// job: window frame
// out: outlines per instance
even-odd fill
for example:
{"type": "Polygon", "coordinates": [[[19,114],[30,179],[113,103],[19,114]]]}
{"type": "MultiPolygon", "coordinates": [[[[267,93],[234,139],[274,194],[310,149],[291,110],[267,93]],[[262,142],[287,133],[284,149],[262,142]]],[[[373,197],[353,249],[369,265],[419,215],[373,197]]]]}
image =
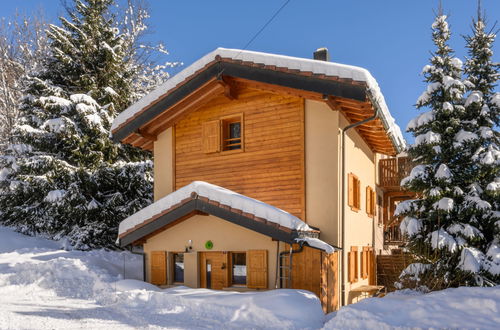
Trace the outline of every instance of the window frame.
{"type": "Polygon", "coordinates": [[[247,287],[248,281],[248,272],[247,255],[247,251],[231,251],[230,253],[230,257],[229,261],[230,265],[229,271],[230,271],[229,277],[230,283],[230,287],[247,287]],[[234,277],[233,268],[234,264],[233,263],[233,255],[235,254],[244,254],[245,258],[246,275],[245,276],[245,284],[235,283],[234,282],[233,275],[234,277]]]}
{"type": "Polygon", "coordinates": [[[180,282],[181,281],[176,281],[176,275],[175,270],[176,264],[175,259],[176,255],[182,254],[183,256],[183,264],[185,268],[185,262],[184,256],[185,252],[181,251],[174,251],[172,252],[171,253],[171,262],[172,272],[171,270],[172,278],[172,284],[184,284],[185,282],[185,269],[184,267],[183,270],[183,277],[184,281],[180,282]]]}
{"type": "Polygon", "coordinates": [[[220,121],[220,154],[225,155],[236,153],[244,152],[244,116],[242,112],[235,114],[224,116],[219,119],[220,121]],[[236,122],[240,123],[240,149],[226,149],[225,145],[226,137],[228,133],[229,129],[229,125],[236,122]]]}

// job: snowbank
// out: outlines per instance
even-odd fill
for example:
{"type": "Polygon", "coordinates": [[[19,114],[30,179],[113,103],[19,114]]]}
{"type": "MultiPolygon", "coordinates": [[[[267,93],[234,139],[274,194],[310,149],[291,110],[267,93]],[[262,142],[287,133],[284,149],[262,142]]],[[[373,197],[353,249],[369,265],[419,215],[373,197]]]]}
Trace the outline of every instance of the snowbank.
{"type": "Polygon", "coordinates": [[[328,321],[323,329],[427,329],[431,328],[438,329],[497,329],[500,322],[500,286],[492,288],[453,288],[427,294],[421,294],[409,290],[405,290],[390,294],[383,298],[371,298],[343,308],[339,311],[328,315],[328,321]]]}
{"type": "Polygon", "coordinates": [[[99,250],[87,251],[68,251],[60,249],[62,243],[22,235],[0,226],[0,315],[0,329],[111,329],[168,328],[198,329],[203,328],[228,329],[255,328],[298,329],[320,329],[324,323],[324,317],[319,299],[311,292],[300,290],[278,290],[245,293],[181,287],[163,290],[150,284],[137,280],[142,278],[142,260],[140,256],[125,252],[99,250]]]}

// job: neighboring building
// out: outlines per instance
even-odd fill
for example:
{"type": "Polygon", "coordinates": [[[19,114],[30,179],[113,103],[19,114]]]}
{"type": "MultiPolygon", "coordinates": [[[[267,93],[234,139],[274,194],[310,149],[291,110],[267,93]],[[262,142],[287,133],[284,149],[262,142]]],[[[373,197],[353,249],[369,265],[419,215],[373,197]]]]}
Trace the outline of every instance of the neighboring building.
{"type": "Polygon", "coordinates": [[[121,246],[138,245],[144,247],[146,280],[159,285],[183,284],[194,287],[227,288],[243,290],[285,287],[308,289],[320,296],[326,312],[336,309],[343,295],[343,305],[357,300],[361,292],[355,288],[376,283],[375,255],[384,253],[382,213],[388,214],[388,202],[384,205],[386,189],[377,185],[378,161],[397,155],[406,146],[401,133],[390,114],[375,79],[365,69],[325,61],[328,57],[325,48],[315,52],[316,60],[247,51],[219,48],[200,59],[119,115],[112,125],[113,140],[154,152],[154,203],[120,223],[119,242],[121,246]],[[343,131],[350,125],[364,120],[362,124],[346,130],[343,142],[343,131]],[[341,248],[336,253],[332,246],[341,248]]]}

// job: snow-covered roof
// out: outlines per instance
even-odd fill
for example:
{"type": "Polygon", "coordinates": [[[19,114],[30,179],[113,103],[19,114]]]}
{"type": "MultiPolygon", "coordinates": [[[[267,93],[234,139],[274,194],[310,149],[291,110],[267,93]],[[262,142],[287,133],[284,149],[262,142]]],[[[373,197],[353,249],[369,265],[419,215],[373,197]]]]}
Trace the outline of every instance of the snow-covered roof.
{"type": "Polygon", "coordinates": [[[245,62],[249,62],[304,72],[311,72],[314,74],[342,78],[365,83],[372,100],[374,107],[379,109],[379,115],[386,129],[397,149],[402,150],[407,146],[399,127],[391,115],[377,82],[367,69],[359,67],[331,62],[265,53],[245,50],[218,48],[204,56],[168,80],[153,91],[128,108],[117,116],[112,125],[112,132],[116,130],[133,118],[145,108],[158,101],[160,98],[210,63],[219,58],[228,58],[245,62]]]}
{"type": "MultiPolygon", "coordinates": [[[[232,210],[238,210],[240,214],[252,215],[257,218],[263,219],[277,228],[286,228],[290,233],[295,232],[306,233],[304,232],[318,233],[317,229],[312,228],[300,219],[293,215],[285,211],[273,206],[249,197],[242,195],[228,189],[205,182],[201,181],[195,181],[162,198],[145,208],[130,216],[121,222],[119,226],[119,237],[123,237],[138,228],[156,219],[189,200],[195,199],[204,199],[209,201],[218,203],[232,210]]],[[[332,253],[335,249],[328,244],[317,239],[311,240],[306,237],[299,240],[313,247],[332,253]]]]}

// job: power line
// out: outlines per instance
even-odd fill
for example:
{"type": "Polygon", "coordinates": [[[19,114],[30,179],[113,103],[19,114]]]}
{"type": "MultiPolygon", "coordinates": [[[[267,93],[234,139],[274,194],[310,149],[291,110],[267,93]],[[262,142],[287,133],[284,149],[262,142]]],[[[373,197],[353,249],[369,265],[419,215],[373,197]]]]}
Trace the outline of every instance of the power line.
{"type": "MultiPolygon", "coordinates": [[[[291,0],[286,0],[285,2],[272,16],[260,29],[247,43],[242,49],[242,51],[247,49],[247,48],[260,34],[277,16],[288,4],[291,0]]],[[[236,57],[240,55],[239,53],[236,57]]]]}

